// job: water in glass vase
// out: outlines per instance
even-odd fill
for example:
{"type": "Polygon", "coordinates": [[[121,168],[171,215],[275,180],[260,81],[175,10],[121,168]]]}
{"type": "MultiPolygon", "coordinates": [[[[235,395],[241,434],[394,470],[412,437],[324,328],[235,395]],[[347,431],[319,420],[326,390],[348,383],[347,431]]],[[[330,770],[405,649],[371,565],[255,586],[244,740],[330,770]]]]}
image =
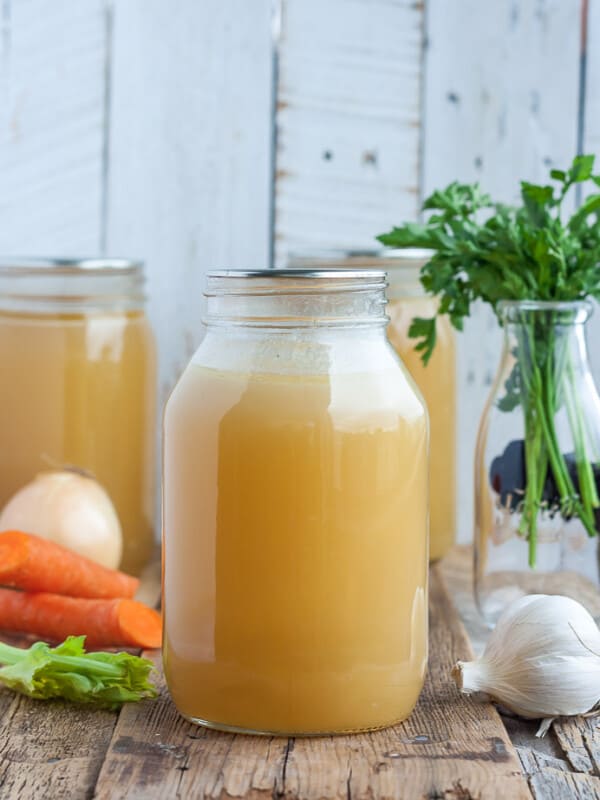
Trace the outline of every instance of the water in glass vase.
{"type": "Polygon", "coordinates": [[[566,594],[582,602],[596,618],[600,617],[598,530],[600,523],[600,401],[588,363],[584,326],[592,310],[588,303],[541,303],[529,301],[502,304],[501,313],[506,336],[502,361],[480,425],[476,457],[475,480],[476,484],[475,591],[477,605],[485,620],[492,625],[509,602],[526,593],[566,594]]]}

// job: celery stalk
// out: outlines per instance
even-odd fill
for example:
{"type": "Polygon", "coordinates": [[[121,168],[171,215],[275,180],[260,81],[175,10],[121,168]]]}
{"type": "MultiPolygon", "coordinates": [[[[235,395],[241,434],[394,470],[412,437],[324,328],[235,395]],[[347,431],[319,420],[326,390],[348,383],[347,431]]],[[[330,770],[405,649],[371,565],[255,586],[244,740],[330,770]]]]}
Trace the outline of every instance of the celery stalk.
{"type": "Polygon", "coordinates": [[[53,648],[43,642],[37,642],[27,649],[22,649],[0,642],[0,680],[0,684],[20,693],[36,699],[62,698],[74,702],[88,704],[99,708],[116,709],[123,704],[157,696],[157,690],[149,679],[154,664],[147,659],[126,653],[115,653],[101,652],[87,653],[84,647],[85,636],[70,636],[60,645],[53,648]]]}

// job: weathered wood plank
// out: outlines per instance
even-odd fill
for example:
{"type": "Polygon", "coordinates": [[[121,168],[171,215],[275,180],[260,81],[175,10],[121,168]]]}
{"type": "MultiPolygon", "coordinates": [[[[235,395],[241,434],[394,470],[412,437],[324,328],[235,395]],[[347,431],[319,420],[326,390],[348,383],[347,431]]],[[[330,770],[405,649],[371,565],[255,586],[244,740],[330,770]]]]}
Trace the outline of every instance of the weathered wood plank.
{"type": "Polygon", "coordinates": [[[3,2],[0,11],[2,34],[0,38],[0,155],[0,251],[5,254],[94,254],[100,245],[102,196],[103,186],[107,40],[107,12],[105,0],[56,0],[50,6],[42,0],[21,0],[17,2],[3,2]]]}
{"type": "Polygon", "coordinates": [[[0,797],[4,800],[33,800],[62,797],[72,800],[86,800],[91,797],[117,718],[116,712],[98,711],[60,702],[34,701],[0,689],[0,797]]]}
{"type": "Polygon", "coordinates": [[[581,0],[551,0],[541,3],[536,0],[499,0],[489,6],[474,0],[463,0],[450,4],[440,0],[430,0],[427,13],[426,118],[424,165],[424,192],[455,179],[480,180],[485,188],[504,201],[514,201],[518,196],[519,180],[546,180],[550,165],[562,166],[572,159],[577,145],[581,0]]]}
{"type": "MultiPolygon", "coordinates": [[[[491,4],[476,0],[428,0],[427,7],[427,34],[422,188],[425,195],[453,180],[481,181],[483,187],[500,200],[514,201],[521,179],[538,180],[546,178],[550,165],[567,165],[576,153],[579,85],[580,27],[580,0],[496,0],[491,4]]],[[[475,421],[480,418],[499,361],[501,337],[497,323],[489,309],[477,306],[459,338],[458,359],[458,529],[467,542],[473,531],[473,457],[477,428],[475,421]]]]}
{"type": "Polygon", "coordinates": [[[570,772],[569,765],[566,760],[547,755],[541,752],[535,751],[528,747],[524,747],[516,746],[516,750],[522,765],[523,771],[529,775],[532,775],[542,770],[549,768],[566,772],[570,772]]]}
{"type": "Polygon", "coordinates": [[[433,569],[431,584],[430,672],[424,692],[412,717],[405,723],[383,731],[363,735],[289,740],[235,736],[199,729],[179,718],[163,686],[160,700],[123,709],[96,788],[96,800],[142,799],[180,796],[198,798],[253,797],[284,797],[305,800],[327,800],[331,798],[480,798],[530,798],[515,752],[494,708],[459,697],[448,676],[455,659],[469,657],[470,646],[437,570],[433,569]]]}
{"type": "Polygon", "coordinates": [[[373,247],[375,235],[401,219],[416,217],[420,153],[420,106],[423,29],[423,4],[406,0],[283,0],[279,49],[279,75],[277,105],[277,158],[275,218],[276,230],[276,260],[281,266],[290,250],[328,246],[373,247]]]}
{"type": "Polygon", "coordinates": [[[529,783],[534,800],[598,800],[600,796],[600,783],[597,779],[584,774],[576,773],[570,773],[547,767],[529,778],[529,783]]]}
{"type": "Polygon", "coordinates": [[[174,4],[158,0],[132,0],[115,4],[112,80],[108,226],[107,239],[110,252],[137,255],[146,260],[150,295],[150,314],[159,342],[161,399],[165,398],[202,337],[204,275],[208,268],[268,266],[270,241],[272,58],[270,0],[207,0],[174,4]]]}
{"type": "Polygon", "coordinates": [[[594,715],[593,717],[577,717],[557,720],[553,724],[553,728],[559,743],[573,769],[578,772],[582,772],[600,776],[600,719],[594,715]]]}

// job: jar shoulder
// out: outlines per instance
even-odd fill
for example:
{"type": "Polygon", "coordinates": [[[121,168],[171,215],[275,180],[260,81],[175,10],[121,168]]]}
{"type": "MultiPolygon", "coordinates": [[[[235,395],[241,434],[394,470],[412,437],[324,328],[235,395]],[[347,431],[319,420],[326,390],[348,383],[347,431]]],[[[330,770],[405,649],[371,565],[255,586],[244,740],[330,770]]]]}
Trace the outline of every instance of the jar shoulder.
{"type": "Polygon", "coordinates": [[[425,405],[412,380],[385,337],[350,337],[350,341],[331,337],[243,337],[233,338],[207,335],[181,377],[170,398],[167,413],[171,413],[175,407],[188,407],[191,395],[203,400],[204,409],[197,405],[199,414],[215,403],[228,405],[251,391],[254,397],[262,394],[267,402],[276,398],[290,408],[310,407],[311,401],[335,409],[343,407],[361,417],[377,410],[386,409],[405,418],[426,420],[425,405]]]}

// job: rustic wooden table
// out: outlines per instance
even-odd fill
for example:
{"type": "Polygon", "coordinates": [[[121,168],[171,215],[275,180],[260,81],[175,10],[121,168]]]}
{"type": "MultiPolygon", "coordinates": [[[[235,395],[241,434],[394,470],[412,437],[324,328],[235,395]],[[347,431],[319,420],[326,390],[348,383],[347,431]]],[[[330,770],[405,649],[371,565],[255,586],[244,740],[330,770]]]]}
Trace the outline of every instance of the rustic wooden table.
{"type": "MultiPolygon", "coordinates": [[[[600,798],[600,727],[593,718],[556,722],[544,740],[535,739],[537,724],[501,717],[491,705],[475,703],[459,695],[449,677],[454,661],[471,657],[471,643],[454,605],[459,609],[476,644],[482,635],[472,604],[469,583],[470,554],[467,548],[457,548],[441,565],[431,569],[430,634],[430,670],[418,707],[407,722],[390,729],[363,735],[309,739],[255,738],[216,733],[195,727],[178,717],[165,690],[158,653],[149,654],[157,666],[161,690],[159,700],[124,707],[120,713],[94,712],[58,702],[40,703],[0,690],[0,800],[78,798],[160,800],[168,798],[297,798],[303,800],[366,798],[453,800],[600,798]]],[[[149,580],[146,589],[151,598],[154,584],[149,580]]]]}

